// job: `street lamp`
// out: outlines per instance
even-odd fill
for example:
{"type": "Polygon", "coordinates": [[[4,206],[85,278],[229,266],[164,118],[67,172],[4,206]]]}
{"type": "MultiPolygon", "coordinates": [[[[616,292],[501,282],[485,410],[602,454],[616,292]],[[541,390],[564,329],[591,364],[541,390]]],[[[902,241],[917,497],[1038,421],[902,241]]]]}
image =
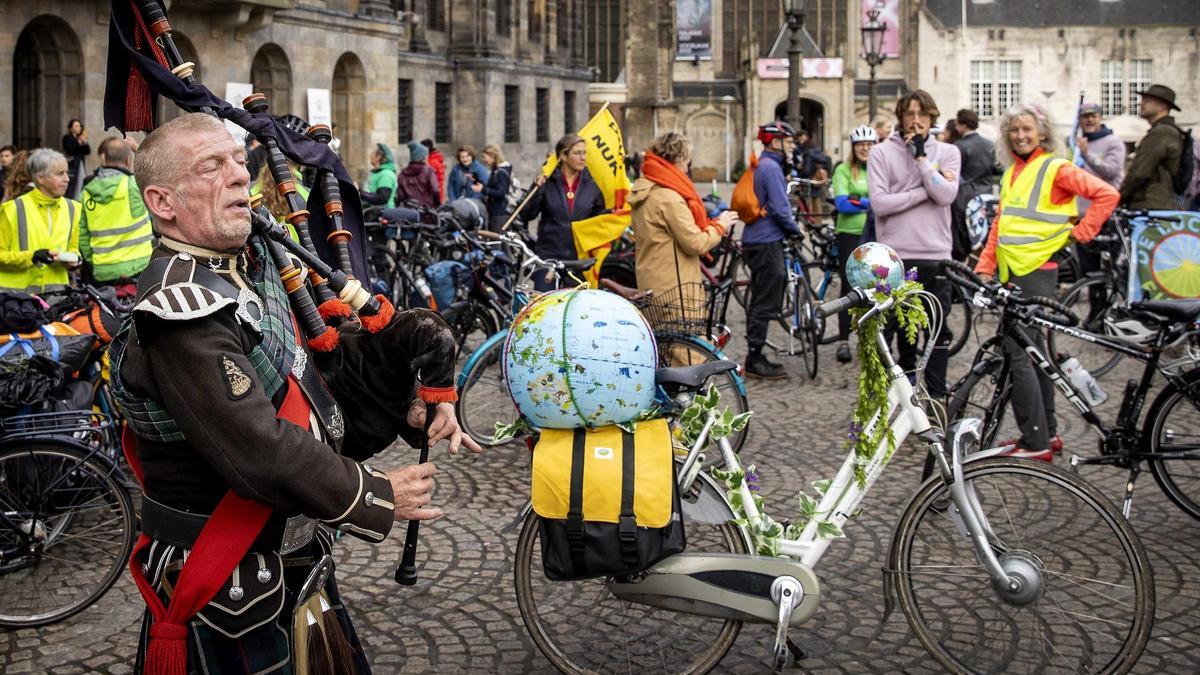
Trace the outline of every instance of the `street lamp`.
{"type": "Polygon", "coordinates": [[[729,95],[725,95],[720,99],[724,103],[725,113],[725,164],[724,179],[727,184],[731,181],[731,147],[733,139],[731,126],[730,109],[731,104],[736,101],[735,97],[729,95]]]}
{"type": "Polygon", "coordinates": [[[869,84],[869,119],[874,120],[877,112],[876,69],[886,58],[882,52],[882,45],[887,24],[878,20],[882,3],[877,3],[867,13],[867,20],[861,27],[863,55],[870,69],[869,84]]]}
{"type": "Polygon", "coordinates": [[[797,128],[801,127],[800,99],[799,93],[802,71],[802,55],[801,32],[803,26],[805,9],[805,0],[782,0],[782,4],[790,34],[790,40],[788,50],[789,69],[788,76],[787,121],[797,128]]]}

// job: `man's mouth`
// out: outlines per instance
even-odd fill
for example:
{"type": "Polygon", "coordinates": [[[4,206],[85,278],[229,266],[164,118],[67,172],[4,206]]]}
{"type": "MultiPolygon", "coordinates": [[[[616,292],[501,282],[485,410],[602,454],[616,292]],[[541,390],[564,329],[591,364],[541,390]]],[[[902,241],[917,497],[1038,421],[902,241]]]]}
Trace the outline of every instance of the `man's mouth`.
{"type": "Polygon", "coordinates": [[[241,199],[233,201],[229,204],[227,208],[234,209],[242,209],[249,210],[250,203],[248,199],[241,199]]]}

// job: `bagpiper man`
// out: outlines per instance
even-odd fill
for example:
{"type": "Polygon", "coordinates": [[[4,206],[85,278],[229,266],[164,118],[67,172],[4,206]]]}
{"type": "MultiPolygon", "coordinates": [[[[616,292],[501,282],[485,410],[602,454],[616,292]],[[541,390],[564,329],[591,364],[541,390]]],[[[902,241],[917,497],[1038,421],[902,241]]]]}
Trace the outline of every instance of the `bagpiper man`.
{"type": "Polygon", "coordinates": [[[142,534],[130,567],[148,608],[140,637],[137,673],[369,672],[369,666],[332,576],[332,530],[375,542],[383,541],[395,521],[437,519],[443,512],[431,505],[435,468],[431,462],[382,472],[361,462],[400,436],[411,444],[419,443],[428,403],[435,414],[428,433],[430,445],[447,438],[452,454],[463,444],[478,452],[479,446],[458,428],[451,405],[454,344],[450,331],[436,314],[418,309],[396,313],[383,331],[391,340],[384,350],[375,335],[346,331],[336,352],[320,355],[305,348],[269,250],[251,228],[245,152],[216,117],[197,113],[182,115],[148,135],[135,159],[136,179],[161,241],[140,279],[134,313],[112,347],[114,392],[127,419],[126,454],[143,485],[142,534]],[[392,395],[379,405],[362,404],[366,397],[346,393],[371,370],[387,370],[392,395]],[[428,364],[405,379],[412,360],[428,364]],[[380,412],[408,411],[397,421],[380,412]]]}

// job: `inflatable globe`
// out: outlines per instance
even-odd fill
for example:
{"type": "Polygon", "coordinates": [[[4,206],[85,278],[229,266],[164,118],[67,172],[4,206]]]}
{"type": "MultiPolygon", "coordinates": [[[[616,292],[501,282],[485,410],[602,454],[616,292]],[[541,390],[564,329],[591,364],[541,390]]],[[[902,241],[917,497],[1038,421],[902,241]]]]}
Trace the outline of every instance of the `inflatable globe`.
{"type": "Polygon", "coordinates": [[[847,260],[845,271],[847,280],[854,287],[870,291],[875,289],[879,282],[885,282],[891,290],[898,287],[904,282],[904,271],[903,262],[892,248],[884,244],[876,242],[868,242],[860,245],[852,251],[847,260]]]}
{"type": "Polygon", "coordinates": [[[510,396],[521,414],[531,423],[542,428],[565,428],[594,427],[630,421],[654,404],[657,348],[651,329],[633,304],[616,294],[593,289],[571,289],[545,294],[526,306],[512,324],[504,349],[504,374],[510,396]]]}

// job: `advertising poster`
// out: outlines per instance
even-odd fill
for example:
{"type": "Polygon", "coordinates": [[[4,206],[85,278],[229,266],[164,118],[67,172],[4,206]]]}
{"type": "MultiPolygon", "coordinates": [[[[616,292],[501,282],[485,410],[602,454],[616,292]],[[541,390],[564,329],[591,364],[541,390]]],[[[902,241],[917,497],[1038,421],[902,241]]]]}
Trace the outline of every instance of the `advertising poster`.
{"type": "Polygon", "coordinates": [[[897,58],[900,54],[900,39],[899,35],[900,19],[900,10],[901,0],[862,0],[862,20],[866,22],[867,12],[874,8],[880,11],[878,20],[886,26],[881,49],[882,54],[889,58],[897,58]]]}
{"type": "Polygon", "coordinates": [[[319,124],[330,125],[332,121],[331,114],[330,89],[310,88],[307,91],[308,116],[307,121],[313,125],[319,124]]]}
{"type": "MultiPolygon", "coordinates": [[[[237,107],[241,107],[241,101],[253,93],[254,89],[252,83],[232,82],[226,82],[225,99],[237,107]]],[[[247,134],[246,130],[239,126],[228,120],[224,120],[225,125],[235,140],[240,143],[244,143],[247,134]]]]}
{"type": "Polygon", "coordinates": [[[676,0],[677,50],[676,60],[712,60],[712,0],[676,0]]]}

